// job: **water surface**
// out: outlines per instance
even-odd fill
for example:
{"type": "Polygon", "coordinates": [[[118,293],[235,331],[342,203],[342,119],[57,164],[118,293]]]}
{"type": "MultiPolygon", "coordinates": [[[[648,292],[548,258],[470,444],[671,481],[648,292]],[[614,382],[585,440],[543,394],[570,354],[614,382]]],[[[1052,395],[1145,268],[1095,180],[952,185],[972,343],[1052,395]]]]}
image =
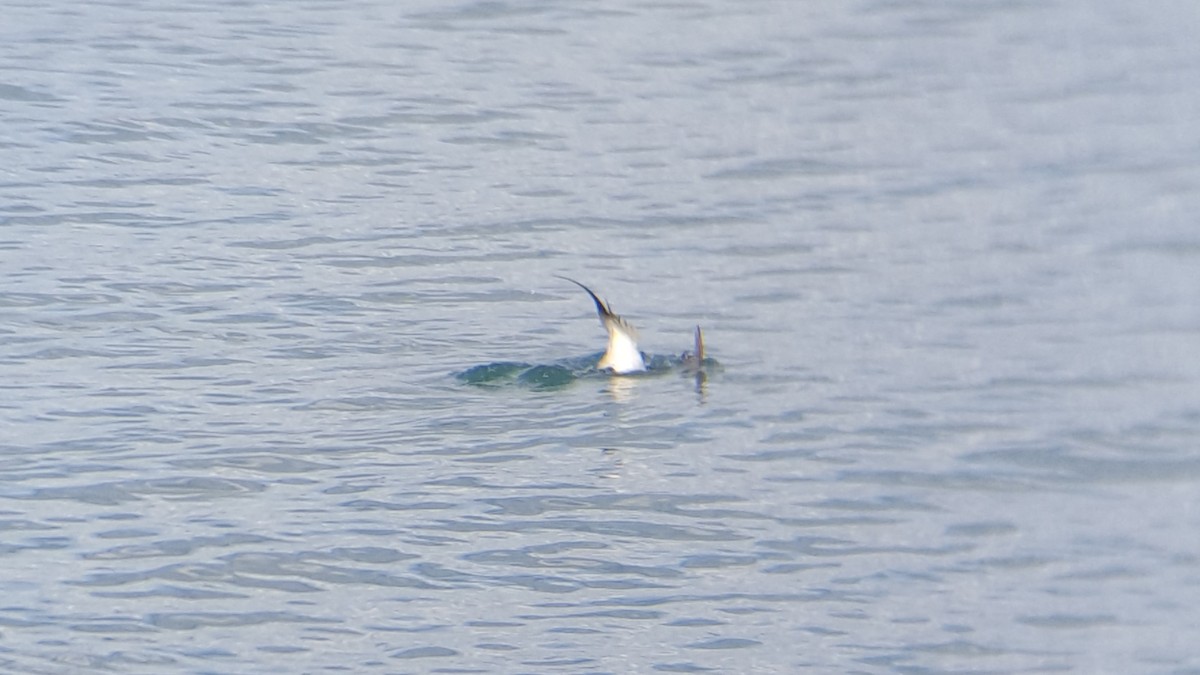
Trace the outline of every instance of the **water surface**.
{"type": "Polygon", "coordinates": [[[2,3],[0,181],[0,668],[19,673],[568,672],[1193,672],[1200,668],[1193,635],[1200,601],[1200,361],[1200,236],[1197,231],[1200,52],[1192,3],[616,2],[594,7],[552,1],[511,3],[117,3],[71,6],[2,3]],[[581,378],[553,387],[470,387],[454,374],[487,363],[553,364],[592,356],[604,343],[591,306],[553,274],[584,280],[638,327],[650,354],[680,354],[699,323],[722,370],[709,377],[581,378]]]}

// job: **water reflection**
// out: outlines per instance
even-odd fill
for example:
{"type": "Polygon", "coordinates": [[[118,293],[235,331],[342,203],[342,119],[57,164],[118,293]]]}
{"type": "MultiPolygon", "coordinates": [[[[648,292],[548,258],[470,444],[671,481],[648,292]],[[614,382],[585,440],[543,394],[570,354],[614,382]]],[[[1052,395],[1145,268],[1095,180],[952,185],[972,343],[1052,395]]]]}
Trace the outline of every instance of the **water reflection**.
{"type": "Polygon", "coordinates": [[[639,378],[627,376],[611,376],[605,386],[604,391],[609,394],[612,400],[617,403],[628,403],[632,398],[638,385],[639,378]]]}

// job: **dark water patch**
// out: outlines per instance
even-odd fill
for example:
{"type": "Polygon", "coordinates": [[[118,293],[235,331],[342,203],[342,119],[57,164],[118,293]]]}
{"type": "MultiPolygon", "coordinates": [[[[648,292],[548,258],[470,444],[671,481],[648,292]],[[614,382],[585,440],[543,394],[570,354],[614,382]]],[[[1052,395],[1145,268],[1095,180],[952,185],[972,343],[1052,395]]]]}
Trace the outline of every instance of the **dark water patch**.
{"type": "Polygon", "coordinates": [[[1016,525],[1008,521],[982,521],[950,525],[945,530],[946,536],[971,537],[985,537],[1012,534],[1018,531],[1016,525]]]}
{"type": "Polygon", "coordinates": [[[452,649],[441,647],[432,646],[430,647],[421,647],[408,649],[400,651],[392,655],[392,658],[401,659],[414,659],[440,657],[448,657],[460,655],[458,651],[452,649]]]}
{"type": "Polygon", "coordinates": [[[762,643],[756,640],[740,638],[721,638],[692,644],[687,646],[696,649],[737,649],[749,647],[760,646],[762,643]]]}
{"type": "Polygon", "coordinates": [[[604,537],[628,537],[644,540],[708,542],[733,542],[750,538],[726,527],[684,527],[642,521],[612,519],[600,521],[590,521],[578,519],[561,518],[528,522],[524,521],[471,522],[463,521],[445,521],[435,524],[423,525],[422,529],[457,533],[518,532],[568,532],[578,535],[586,534],[604,537]]]}
{"type": "Polygon", "coordinates": [[[10,496],[16,499],[47,500],[66,500],[99,505],[116,505],[155,496],[174,501],[193,500],[206,501],[223,497],[245,496],[266,490],[264,482],[203,476],[178,476],[159,479],[139,479],[105,482],[87,485],[39,488],[24,496],[10,496]]]}
{"type": "Polygon", "coordinates": [[[1117,616],[1109,614],[1048,614],[1044,615],[1030,615],[1018,617],[1016,621],[1023,624],[1044,628],[1059,629],[1086,629],[1096,627],[1118,625],[1117,616]]]}
{"type": "Polygon", "coordinates": [[[517,376],[517,384],[537,390],[547,390],[558,389],[570,384],[577,379],[577,375],[572,370],[562,366],[554,365],[540,365],[532,367],[520,372],[517,376]]]}
{"type": "Polygon", "coordinates": [[[563,387],[577,379],[577,374],[571,369],[561,365],[536,365],[520,362],[496,362],[471,367],[454,375],[461,383],[482,387],[498,387],[508,385],[519,385],[537,389],[549,389],[563,387]]]}
{"type": "MultiPolygon", "coordinates": [[[[547,364],[534,364],[512,361],[497,362],[478,365],[453,374],[459,382],[478,387],[491,388],[514,385],[535,390],[555,390],[563,388],[581,379],[606,379],[614,376],[607,370],[599,370],[595,366],[603,354],[596,354],[565,359],[547,364]]],[[[679,372],[696,377],[698,385],[707,381],[707,373],[722,371],[720,363],[713,358],[704,358],[700,372],[685,367],[688,361],[682,356],[644,355],[647,368],[644,372],[621,375],[622,378],[643,378],[660,376],[673,372],[679,372]]]]}
{"type": "Polygon", "coordinates": [[[39,92],[23,87],[7,84],[0,84],[0,100],[17,101],[31,103],[60,103],[64,100],[51,94],[39,92]]]}
{"type": "Polygon", "coordinates": [[[1200,457],[1158,458],[1136,457],[1089,457],[1064,448],[1049,447],[1045,448],[1018,448],[980,451],[963,457],[966,462],[1014,467],[1027,471],[1050,483],[1063,483],[1068,485],[1118,483],[1154,483],[1191,482],[1200,477],[1200,457]]]}
{"type": "Polygon", "coordinates": [[[689,673],[708,672],[712,672],[718,670],[714,668],[705,667],[692,663],[671,663],[667,664],[658,664],[653,667],[654,671],[665,672],[689,673]]]}
{"type": "Polygon", "coordinates": [[[329,624],[338,623],[337,620],[299,614],[294,612],[274,611],[260,611],[243,613],[221,612],[183,612],[150,614],[146,620],[153,627],[172,630],[189,630],[218,627],[223,628],[242,627],[266,624],[295,623],[329,624]]]}
{"type": "Polygon", "coordinates": [[[189,539],[177,539],[120,546],[82,555],[84,560],[119,560],[154,557],[183,557],[205,548],[223,548],[262,543],[279,540],[255,535],[233,533],[214,536],[202,536],[189,539]]]}

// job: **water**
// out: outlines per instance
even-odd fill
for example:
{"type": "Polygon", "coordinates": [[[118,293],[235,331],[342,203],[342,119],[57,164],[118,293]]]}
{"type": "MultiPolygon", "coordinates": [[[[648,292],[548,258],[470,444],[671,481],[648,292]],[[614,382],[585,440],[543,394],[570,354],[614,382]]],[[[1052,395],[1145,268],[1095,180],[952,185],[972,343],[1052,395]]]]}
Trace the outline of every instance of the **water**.
{"type": "Polygon", "coordinates": [[[0,668],[12,673],[635,672],[1200,672],[1193,631],[1200,602],[1200,307],[1198,13],[1194,3],[611,2],[595,6],[551,1],[503,3],[10,3],[0,8],[0,157],[0,668]],[[553,364],[594,354],[604,342],[588,299],[553,274],[580,278],[640,328],[647,352],[679,355],[698,322],[722,368],[698,388],[691,377],[581,378],[560,388],[471,387],[453,374],[490,362],[553,364]]]}

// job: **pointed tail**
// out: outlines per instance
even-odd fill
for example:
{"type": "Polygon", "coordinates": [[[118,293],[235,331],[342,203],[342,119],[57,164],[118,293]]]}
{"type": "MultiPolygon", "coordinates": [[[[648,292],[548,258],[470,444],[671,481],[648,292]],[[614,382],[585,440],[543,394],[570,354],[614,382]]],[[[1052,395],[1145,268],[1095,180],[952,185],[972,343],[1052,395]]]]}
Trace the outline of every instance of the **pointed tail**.
{"type": "Polygon", "coordinates": [[[702,331],[700,327],[696,326],[694,334],[694,348],[691,352],[685,351],[681,357],[681,365],[689,372],[694,371],[698,376],[703,374],[703,370],[705,354],[705,350],[702,331]]]}

